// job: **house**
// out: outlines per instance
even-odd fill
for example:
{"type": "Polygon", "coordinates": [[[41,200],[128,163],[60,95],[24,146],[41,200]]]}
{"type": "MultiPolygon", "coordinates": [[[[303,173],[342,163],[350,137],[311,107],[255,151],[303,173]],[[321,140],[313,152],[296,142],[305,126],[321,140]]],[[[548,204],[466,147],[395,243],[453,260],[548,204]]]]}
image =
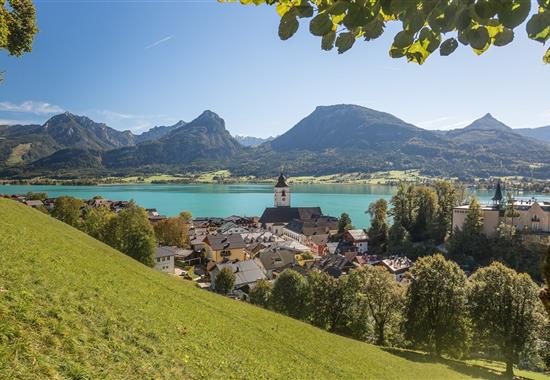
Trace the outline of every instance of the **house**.
{"type": "Polygon", "coordinates": [[[349,242],[355,247],[358,254],[362,255],[368,251],[368,238],[366,232],[362,229],[355,229],[353,230],[349,230],[344,233],[343,238],[344,240],[349,242]]]}
{"type": "Polygon", "coordinates": [[[356,268],[352,261],[341,255],[336,254],[325,256],[321,261],[317,263],[315,267],[319,270],[325,272],[331,276],[337,278],[344,274],[346,274],[352,269],[356,268]]]}
{"type": "Polygon", "coordinates": [[[296,252],[291,250],[278,248],[276,247],[271,247],[258,252],[257,256],[266,272],[267,277],[271,279],[273,276],[274,272],[280,273],[285,269],[292,267],[296,264],[296,252]]]}
{"type": "Polygon", "coordinates": [[[114,202],[110,200],[101,198],[92,198],[86,202],[90,207],[95,208],[105,207],[106,208],[111,209],[112,206],[114,202]]]}
{"type": "Polygon", "coordinates": [[[221,234],[242,234],[247,233],[250,231],[245,228],[236,224],[235,222],[230,221],[225,223],[217,230],[221,234]]]}
{"type": "Polygon", "coordinates": [[[329,234],[323,234],[319,235],[313,235],[308,238],[305,243],[311,250],[312,253],[319,256],[324,256],[327,252],[327,245],[329,237],[329,234]]]}
{"type": "MultiPolygon", "coordinates": [[[[516,199],[505,200],[500,182],[498,182],[496,188],[491,204],[481,205],[483,224],[482,230],[485,235],[489,237],[496,236],[499,225],[503,223],[513,226],[518,230],[523,232],[525,238],[531,241],[550,244],[550,202],[544,201],[539,201],[534,198],[523,200],[514,200],[516,199]],[[512,217],[508,211],[510,207],[510,202],[513,202],[513,207],[516,214],[512,217]]],[[[467,217],[469,205],[461,205],[453,209],[453,229],[462,229],[467,217]]]]}
{"type": "Polygon", "coordinates": [[[292,219],[282,230],[282,235],[305,244],[308,238],[315,235],[328,235],[336,233],[338,226],[338,219],[330,216],[317,216],[307,219],[292,219]]]}
{"type": "Polygon", "coordinates": [[[181,248],[169,246],[159,246],[156,250],[154,266],[156,270],[172,274],[175,273],[175,257],[181,248]]]}
{"type": "Polygon", "coordinates": [[[146,210],[149,222],[153,224],[157,222],[163,220],[168,218],[164,215],[159,214],[159,213],[156,208],[148,208],[146,210]]]}
{"type": "Polygon", "coordinates": [[[401,282],[405,277],[406,272],[412,267],[412,261],[406,257],[396,256],[392,256],[392,257],[382,260],[381,263],[394,277],[397,282],[401,282]]]}
{"type": "Polygon", "coordinates": [[[247,260],[245,261],[239,261],[232,263],[233,262],[218,263],[211,269],[210,274],[211,286],[213,290],[215,286],[216,277],[223,268],[228,268],[232,270],[235,275],[234,289],[239,290],[247,287],[250,288],[254,286],[257,281],[263,279],[263,280],[267,279],[266,275],[261,265],[255,260],[247,260]]]}
{"type": "Polygon", "coordinates": [[[40,200],[27,200],[23,201],[24,204],[33,208],[40,208],[44,206],[44,203],[40,200]]]}
{"type": "Polygon", "coordinates": [[[246,259],[247,255],[245,252],[246,245],[241,235],[239,234],[231,234],[229,235],[207,235],[203,241],[205,245],[205,257],[209,260],[216,262],[220,262],[223,260],[227,260],[231,261],[238,260],[242,261],[246,259]]]}

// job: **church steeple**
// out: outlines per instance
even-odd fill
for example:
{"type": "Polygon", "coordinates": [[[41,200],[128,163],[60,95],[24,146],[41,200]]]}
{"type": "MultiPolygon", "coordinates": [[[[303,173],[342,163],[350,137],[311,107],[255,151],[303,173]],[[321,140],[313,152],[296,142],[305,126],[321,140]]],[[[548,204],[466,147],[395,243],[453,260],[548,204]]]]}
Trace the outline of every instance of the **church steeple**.
{"type": "Polygon", "coordinates": [[[286,184],[286,179],[282,171],[281,172],[278,178],[277,185],[276,183],[275,187],[289,187],[287,183],[286,184]]]}
{"type": "Polygon", "coordinates": [[[500,180],[498,180],[496,188],[495,193],[492,199],[494,204],[500,204],[503,198],[503,197],[500,180]]]}
{"type": "Polygon", "coordinates": [[[281,171],[276,184],[274,188],[274,203],[275,207],[290,207],[290,188],[287,183],[286,179],[282,171],[281,171]]]}

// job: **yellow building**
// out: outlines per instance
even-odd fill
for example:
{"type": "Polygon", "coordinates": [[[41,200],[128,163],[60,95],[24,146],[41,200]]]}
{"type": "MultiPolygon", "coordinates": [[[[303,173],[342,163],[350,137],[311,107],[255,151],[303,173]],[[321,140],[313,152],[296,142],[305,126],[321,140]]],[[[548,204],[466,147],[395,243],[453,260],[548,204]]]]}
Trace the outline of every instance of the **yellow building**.
{"type": "MultiPolygon", "coordinates": [[[[512,200],[514,203],[514,216],[507,212],[507,207],[503,199],[501,187],[499,182],[491,205],[481,205],[483,220],[483,232],[486,236],[491,237],[495,236],[499,225],[502,223],[515,226],[518,231],[524,232],[527,239],[545,243],[550,243],[550,202],[538,201],[534,198],[526,200],[512,200]]],[[[469,205],[464,205],[453,208],[453,229],[462,228],[467,216],[469,205]]]]}
{"type": "Polygon", "coordinates": [[[218,235],[209,235],[204,239],[205,249],[205,255],[207,259],[216,262],[220,262],[224,260],[234,261],[238,260],[242,261],[247,259],[247,255],[245,251],[246,244],[241,235],[239,234],[231,234],[225,235],[222,234],[218,235]]]}

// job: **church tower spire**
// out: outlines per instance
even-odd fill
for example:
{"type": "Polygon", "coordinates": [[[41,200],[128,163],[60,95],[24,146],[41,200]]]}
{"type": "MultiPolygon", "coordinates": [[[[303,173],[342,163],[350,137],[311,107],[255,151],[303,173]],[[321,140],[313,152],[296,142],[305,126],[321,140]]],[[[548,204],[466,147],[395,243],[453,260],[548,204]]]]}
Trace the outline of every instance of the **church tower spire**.
{"type": "Polygon", "coordinates": [[[499,204],[501,203],[503,199],[503,195],[501,187],[501,183],[500,180],[499,180],[496,187],[495,194],[492,199],[494,204],[499,204]]]}
{"type": "Polygon", "coordinates": [[[274,203],[275,207],[290,207],[290,188],[282,171],[281,171],[276,184],[274,188],[274,203]]]}

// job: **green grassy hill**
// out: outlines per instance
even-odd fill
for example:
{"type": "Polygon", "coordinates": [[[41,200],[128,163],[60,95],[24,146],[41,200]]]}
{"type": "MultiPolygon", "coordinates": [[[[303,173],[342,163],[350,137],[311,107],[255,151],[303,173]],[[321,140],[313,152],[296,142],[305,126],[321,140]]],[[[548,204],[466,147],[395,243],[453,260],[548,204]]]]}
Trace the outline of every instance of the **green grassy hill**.
{"type": "MultiPolygon", "coordinates": [[[[391,353],[376,347],[330,334],[308,325],[262,309],[197,289],[190,283],[152,270],[76,230],[41,213],[11,201],[0,199],[0,379],[84,379],[213,378],[258,379],[262,378],[323,379],[434,379],[491,378],[496,376],[489,369],[452,361],[432,362],[423,355],[410,352],[391,353]]],[[[545,378],[529,372],[519,372],[528,378],[545,378]]]]}

